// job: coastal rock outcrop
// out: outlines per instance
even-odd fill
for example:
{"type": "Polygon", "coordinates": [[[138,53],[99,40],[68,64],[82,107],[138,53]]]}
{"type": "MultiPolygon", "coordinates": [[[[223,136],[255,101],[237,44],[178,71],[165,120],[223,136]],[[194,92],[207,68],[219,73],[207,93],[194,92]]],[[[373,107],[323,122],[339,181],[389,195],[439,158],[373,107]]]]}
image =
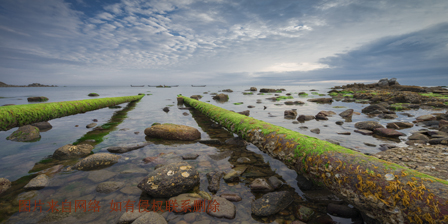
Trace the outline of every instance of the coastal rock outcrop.
{"type": "Polygon", "coordinates": [[[150,137],[157,138],[172,140],[196,140],[201,138],[201,133],[195,128],[183,125],[179,125],[175,124],[166,123],[164,124],[157,125],[147,128],[146,128],[144,132],[146,136],[150,137]]]}

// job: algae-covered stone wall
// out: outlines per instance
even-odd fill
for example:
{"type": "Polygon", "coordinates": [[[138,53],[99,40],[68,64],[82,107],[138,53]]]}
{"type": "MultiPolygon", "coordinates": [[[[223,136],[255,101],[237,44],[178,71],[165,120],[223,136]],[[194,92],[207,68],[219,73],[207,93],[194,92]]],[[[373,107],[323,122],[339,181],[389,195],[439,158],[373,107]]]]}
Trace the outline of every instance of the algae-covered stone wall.
{"type": "Polygon", "coordinates": [[[144,95],[138,95],[134,96],[115,97],[95,99],[72,101],[68,101],[48,103],[32,104],[16,105],[4,107],[0,107],[0,130],[5,131],[15,127],[38,122],[51,120],[52,119],[94,110],[123,103],[141,99],[144,95]]]}
{"type": "Polygon", "coordinates": [[[249,117],[206,103],[183,96],[184,102],[205,114],[229,130],[237,134],[255,145],[261,150],[271,156],[280,160],[300,174],[317,184],[322,185],[370,217],[385,223],[448,223],[448,181],[437,178],[388,162],[336,145],[249,117]]]}

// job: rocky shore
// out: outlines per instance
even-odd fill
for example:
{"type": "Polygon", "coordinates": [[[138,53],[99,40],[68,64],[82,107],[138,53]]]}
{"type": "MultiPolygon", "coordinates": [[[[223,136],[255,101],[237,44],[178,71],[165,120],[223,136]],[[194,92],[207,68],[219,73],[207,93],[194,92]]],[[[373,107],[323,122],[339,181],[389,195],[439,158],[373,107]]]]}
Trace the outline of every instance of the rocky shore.
{"type": "Polygon", "coordinates": [[[45,85],[38,83],[34,83],[27,85],[10,85],[3,82],[0,82],[0,87],[59,87],[56,85],[45,85]]]}

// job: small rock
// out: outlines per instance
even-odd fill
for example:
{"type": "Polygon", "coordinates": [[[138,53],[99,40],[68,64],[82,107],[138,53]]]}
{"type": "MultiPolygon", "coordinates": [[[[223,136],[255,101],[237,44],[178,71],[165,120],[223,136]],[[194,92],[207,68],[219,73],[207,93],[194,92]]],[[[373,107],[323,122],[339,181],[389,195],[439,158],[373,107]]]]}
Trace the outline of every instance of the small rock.
{"type": "Polygon", "coordinates": [[[127,224],[131,223],[138,218],[146,213],[139,212],[138,210],[133,210],[135,211],[129,210],[131,211],[128,211],[121,216],[118,222],[118,224],[127,224]]]}
{"type": "Polygon", "coordinates": [[[110,193],[119,189],[123,187],[126,184],[123,182],[112,181],[108,181],[106,182],[101,183],[96,187],[96,191],[100,193],[110,193]]]}
{"type": "Polygon", "coordinates": [[[276,189],[280,188],[283,184],[284,183],[275,176],[272,176],[268,178],[268,180],[271,186],[275,189],[276,189]]]}
{"type": "Polygon", "coordinates": [[[209,204],[207,207],[207,214],[214,217],[221,218],[231,219],[235,218],[236,210],[236,208],[234,204],[226,199],[221,197],[214,196],[212,199],[212,205],[209,204]],[[214,204],[219,205],[215,209],[214,204]]]}
{"type": "Polygon", "coordinates": [[[310,131],[316,134],[320,134],[320,129],[318,128],[314,128],[316,129],[311,129],[310,131]]]}
{"type": "Polygon", "coordinates": [[[91,170],[104,168],[112,165],[118,162],[118,160],[120,156],[112,154],[106,153],[98,153],[91,155],[83,159],[74,165],[71,169],[84,170],[91,170]]]}
{"type": "Polygon", "coordinates": [[[249,187],[252,191],[257,192],[267,192],[274,191],[274,189],[265,179],[261,178],[258,178],[253,181],[252,182],[249,187]]]}
{"type": "Polygon", "coordinates": [[[302,221],[307,222],[309,221],[314,214],[316,212],[310,208],[301,205],[300,204],[294,214],[296,218],[302,221]]]}
{"type": "Polygon", "coordinates": [[[42,132],[50,130],[52,127],[52,126],[49,122],[45,121],[46,122],[39,122],[31,124],[33,126],[37,127],[39,130],[40,131],[42,132]]]}
{"type": "Polygon", "coordinates": [[[224,193],[226,194],[222,194],[219,196],[228,200],[228,201],[237,202],[241,201],[243,199],[240,196],[234,193],[224,193]]]}
{"type": "Polygon", "coordinates": [[[75,158],[84,157],[90,154],[94,147],[91,145],[87,144],[75,145],[69,144],[61,147],[56,150],[53,155],[53,158],[60,160],[75,158]]]}
{"type": "Polygon", "coordinates": [[[374,128],[374,133],[381,136],[388,137],[394,137],[405,136],[405,134],[397,131],[393,129],[383,128],[376,128],[375,130],[374,128]]]}
{"type": "Polygon", "coordinates": [[[182,159],[185,160],[195,160],[199,155],[200,154],[188,153],[190,154],[182,155],[182,159]]]}
{"type": "Polygon", "coordinates": [[[87,125],[86,124],[86,128],[92,128],[96,126],[98,124],[96,123],[91,123],[87,125]]]}
{"type": "Polygon", "coordinates": [[[370,130],[358,129],[353,131],[364,135],[372,135],[373,133],[374,132],[370,130]]]}
{"type": "Polygon", "coordinates": [[[343,135],[351,135],[351,132],[339,132],[336,134],[343,135]]]}
{"type": "Polygon", "coordinates": [[[291,194],[287,191],[281,191],[279,192],[271,192],[264,195],[260,198],[252,202],[251,207],[252,214],[259,216],[269,216],[275,214],[289,206],[293,201],[293,198],[291,194]]]}
{"type": "Polygon", "coordinates": [[[4,178],[0,178],[0,194],[1,194],[7,190],[11,187],[11,183],[8,179],[4,178]]]}
{"type": "Polygon", "coordinates": [[[147,223],[156,224],[168,224],[166,220],[162,216],[155,212],[150,211],[145,213],[134,221],[132,224],[149,224],[147,223]]]}
{"type": "Polygon", "coordinates": [[[385,127],[375,121],[360,121],[362,122],[358,122],[355,124],[355,128],[360,129],[364,129],[373,131],[374,129],[379,128],[383,128],[385,127]]]}
{"type": "Polygon", "coordinates": [[[7,137],[7,141],[8,140],[20,142],[28,142],[32,141],[37,140],[41,137],[40,134],[39,130],[37,127],[30,125],[25,125],[20,127],[19,126],[18,130],[14,131],[11,135],[7,137]]]}
{"type": "Polygon", "coordinates": [[[209,184],[208,186],[208,190],[213,193],[215,193],[219,190],[220,184],[220,180],[223,175],[223,172],[217,171],[213,171],[215,172],[210,172],[206,174],[207,179],[209,184]]]}
{"type": "Polygon", "coordinates": [[[338,125],[341,125],[345,122],[341,121],[336,121],[335,123],[338,125]]]}
{"type": "Polygon", "coordinates": [[[169,110],[170,112],[169,107],[164,107],[162,110],[165,112],[169,112],[169,110]]]}

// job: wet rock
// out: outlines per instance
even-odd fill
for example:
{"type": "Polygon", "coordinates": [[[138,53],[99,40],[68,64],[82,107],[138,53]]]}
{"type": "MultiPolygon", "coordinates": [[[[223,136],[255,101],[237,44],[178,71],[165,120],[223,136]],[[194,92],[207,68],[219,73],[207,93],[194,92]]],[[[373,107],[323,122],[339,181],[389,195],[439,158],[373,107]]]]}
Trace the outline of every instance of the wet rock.
{"type": "Polygon", "coordinates": [[[292,195],[287,191],[281,191],[279,192],[271,192],[264,195],[260,198],[252,202],[251,207],[252,214],[259,216],[267,216],[275,214],[289,206],[292,203],[293,199],[292,195]]]}
{"type": "Polygon", "coordinates": [[[415,125],[409,122],[391,122],[393,123],[389,123],[385,126],[388,128],[395,129],[401,129],[410,128],[414,126],[415,125]]]}
{"type": "Polygon", "coordinates": [[[110,181],[106,181],[108,182],[104,182],[97,185],[96,190],[97,192],[102,193],[110,193],[119,189],[123,187],[125,184],[124,182],[110,181]]]}
{"type": "Polygon", "coordinates": [[[91,155],[83,159],[74,165],[71,169],[82,170],[91,170],[104,168],[112,165],[118,162],[118,160],[121,156],[116,155],[107,153],[98,153],[91,155]]]}
{"type": "Polygon", "coordinates": [[[43,174],[40,174],[31,180],[24,188],[28,190],[36,190],[44,188],[47,186],[50,180],[50,179],[47,175],[43,174]]]}
{"type": "Polygon", "coordinates": [[[386,111],[388,111],[384,106],[377,104],[374,104],[370,105],[362,109],[362,113],[368,114],[373,112],[375,111],[379,111],[374,113],[382,113],[386,111]]]}
{"type": "Polygon", "coordinates": [[[169,110],[170,112],[169,107],[164,107],[162,110],[165,112],[169,112],[169,110]]]}
{"type": "Polygon", "coordinates": [[[419,122],[423,121],[427,121],[436,120],[436,117],[432,115],[422,115],[418,117],[415,119],[419,122]]]}
{"type": "Polygon", "coordinates": [[[250,87],[250,91],[257,91],[257,88],[255,87],[250,87]]]}
{"type": "Polygon", "coordinates": [[[341,125],[345,122],[341,121],[336,121],[335,123],[338,125],[341,125]]]}
{"type": "Polygon", "coordinates": [[[276,189],[280,188],[283,184],[283,182],[276,177],[274,176],[272,176],[268,178],[268,180],[271,186],[275,189],[276,189]]]}
{"type": "Polygon", "coordinates": [[[53,154],[53,158],[60,160],[75,158],[84,157],[90,154],[94,147],[91,145],[87,144],[75,145],[69,144],[61,147],[56,150],[53,154]]]}
{"type": "Polygon", "coordinates": [[[143,159],[143,161],[145,164],[150,163],[159,165],[164,163],[166,161],[162,158],[158,157],[147,157],[143,159]]]}
{"type": "Polygon", "coordinates": [[[314,115],[298,115],[300,116],[296,119],[300,122],[302,122],[311,120],[315,119],[314,115]]]}
{"type": "Polygon", "coordinates": [[[287,105],[292,105],[295,103],[292,101],[285,101],[284,104],[287,105]]]}
{"type": "Polygon", "coordinates": [[[211,216],[219,218],[234,219],[235,217],[236,212],[236,208],[234,204],[226,199],[221,197],[214,196],[212,199],[212,206],[208,205],[207,208],[207,213],[211,216]],[[214,210],[213,204],[220,205],[215,209],[214,210]]]}
{"type": "Polygon", "coordinates": [[[191,96],[190,97],[190,98],[198,100],[202,98],[202,96],[200,95],[193,95],[191,96]]]}
{"type": "Polygon", "coordinates": [[[153,171],[137,185],[137,186],[148,194],[154,197],[171,197],[179,194],[184,193],[192,189],[199,184],[199,174],[197,170],[192,166],[187,163],[182,161],[183,162],[174,163],[163,166],[153,171]]]}
{"type": "Polygon", "coordinates": [[[217,171],[213,171],[215,172],[210,172],[206,174],[207,179],[209,184],[208,186],[208,190],[213,193],[215,193],[219,190],[220,184],[220,180],[223,175],[223,172],[217,171]]]}
{"type": "Polygon", "coordinates": [[[322,111],[318,113],[315,117],[316,120],[328,120],[326,113],[323,113],[322,111]]]}
{"type": "Polygon", "coordinates": [[[274,191],[274,188],[263,178],[258,178],[251,182],[251,183],[249,187],[252,191],[257,192],[267,192],[274,191]]]}
{"type": "Polygon", "coordinates": [[[448,145],[448,138],[434,138],[436,139],[430,139],[429,142],[432,146],[433,145],[439,144],[448,145]]]}
{"type": "Polygon", "coordinates": [[[194,210],[194,202],[199,200],[203,200],[203,199],[199,194],[195,193],[184,193],[170,198],[169,201],[177,202],[177,204],[174,204],[173,207],[173,211],[177,213],[184,213],[193,212],[194,210]]]}
{"type": "Polygon", "coordinates": [[[231,156],[233,153],[233,151],[226,151],[221,153],[210,155],[209,156],[210,158],[216,161],[218,161],[226,158],[231,156]]]}
{"type": "Polygon", "coordinates": [[[369,130],[362,129],[358,129],[353,131],[364,135],[372,135],[373,133],[373,131],[369,130]]]}
{"type": "Polygon", "coordinates": [[[236,162],[239,163],[247,164],[248,163],[252,163],[252,162],[249,158],[245,157],[242,157],[238,158],[236,162]]]}
{"type": "Polygon", "coordinates": [[[166,124],[157,125],[146,128],[144,132],[146,136],[154,138],[158,138],[172,140],[193,140],[200,139],[201,135],[199,131],[195,128],[183,125],[179,125],[166,123],[166,124]]]}
{"type": "Polygon", "coordinates": [[[284,117],[287,119],[295,119],[297,115],[297,112],[293,110],[285,110],[284,113],[284,117]]]}
{"type": "Polygon", "coordinates": [[[7,190],[11,187],[11,183],[8,179],[4,178],[0,178],[0,194],[1,194],[7,190]]]}
{"type": "Polygon", "coordinates": [[[227,139],[225,142],[225,144],[239,146],[246,146],[249,144],[246,141],[238,137],[234,137],[236,138],[227,139]]]}
{"type": "Polygon", "coordinates": [[[332,103],[333,101],[333,99],[331,98],[314,98],[312,99],[311,99],[306,100],[310,102],[323,103],[332,103]]]}
{"type": "Polygon", "coordinates": [[[374,144],[369,143],[365,142],[363,143],[366,145],[372,147],[376,147],[376,145],[374,144]]]}
{"type": "Polygon", "coordinates": [[[50,100],[46,97],[41,96],[39,97],[28,97],[27,100],[29,102],[42,102],[50,100]]]}
{"type": "Polygon", "coordinates": [[[405,134],[397,131],[393,129],[385,128],[376,128],[375,130],[374,128],[374,133],[380,136],[389,137],[394,137],[405,136],[405,134]]]}
{"type": "Polygon", "coordinates": [[[96,123],[91,123],[87,125],[86,124],[86,128],[92,128],[96,126],[98,124],[96,123]]]}
{"type": "Polygon", "coordinates": [[[360,121],[362,122],[358,122],[355,124],[355,128],[360,129],[370,130],[372,131],[377,128],[384,128],[384,126],[375,121],[360,121]]]}
{"type": "Polygon", "coordinates": [[[314,128],[316,129],[311,129],[310,131],[316,134],[320,134],[320,129],[318,128],[314,128]]]}
{"type": "Polygon", "coordinates": [[[246,106],[249,108],[254,108],[256,106],[250,105],[246,106]]]}
{"type": "Polygon", "coordinates": [[[351,135],[351,132],[339,132],[336,134],[343,135],[351,135]]]}
{"type": "Polygon", "coordinates": [[[307,222],[311,219],[314,214],[315,213],[313,209],[306,207],[302,205],[298,205],[297,209],[294,212],[294,216],[298,219],[302,221],[307,222]]]}
{"type": "Polygon", "coordinates": [[[348,109],[344,111],[339,114],[341,117],[345,118],[352,117],[354,110],[352,109],[348,109]]]}
{"type": "Polygon", "coordinates": [[[377,117],[384,119],[394,119],[398,117],[396,114],[381,114],[377,117]]]}
{"type": "Polygon", "coordinates": [[[45,122],[39,122],[31,124],[33,126],[37,127],[39,130],[40,131],[42,132],[50,130],[52,127],[52,125],[47,121],[43,121],[45,122]]]}
{"type": "Polygon", "coordinates": [[[23,126],[18,128],[18,130],[14,131],[11,135],[6,138],[8,140],[20,142],[27,142],[36,140],[40,138],[40,133],[38,128],[34,126],[30,125],[25,125],[23,126]]]}
{"type": "Polygon", "coordinates": [[[190,154],[182,155],[182,159],[185,160],[195,160],[199,155],[200,154],[188,153],[190,154]]]}
{"type": "Polygon", "coordinates": [[[248,110],[244,110],[246,111],[237,112],[237,113],[242,115],[249,116],[250,115],[250,111],[248,110]]]}
{"type": "Polygon", "coordinates": [[[223,179],[228,182],[231,182],[238,181],[241,174],[245,172],[247,168],[247,166],[237,166],[231,170],[224,175],[223,179]]]}
{"type": "Polygon", "coordinates": [[[354,218],[359,216],[359,212],[358,210],[354,208],[350,208],[349,206],[345,205],[331,203],[327,205],[327,213],[329,213],[335,215],[339,217],[350,218],[354,218]]]}
{"type": "Polygon", "coordinates": [[[306,191],[311,190],[315,188],[314,184],[305,177],[302,175],[297,175],[297,179],[296,177],[298,187],[303,191],[306,191]]]}
{"type": "Polygon", "coordinates": [[[214,100],[225,101],[227,101],[229,98],[230,97],[226,94],[221,93],[219,94],[218,94],[214,96],[213,97],[214,100]]]}
{"type": "Polygon", "coordinates": [[[233,92],[233,90],[229,89],[226,89],[222,90],[222,92],[233,92]]]}
{"type": "Polygon", "coordinates": [[[142,148],[145,146],[152,144],[151,142],[142,142],[140,143],[136,143],[124,145],[119,146],[115,146],[104,148],[108,151],[114,153],[123,153],[134,150],[141,148],[142,148]]]}
{"type": "Polygon", "coordinates": [[[339,203],[343,201],[340,199],[335,195],[329,191],[325,189],[321,189],[323,190],[316,190],[308,191],[304,192],[304,195],[307,200],[318,203],[339,203]]]}
{"type": "Polygon", "coordinates": [[[167,224],[167,222],[164,217],[155,212],[150,211],[145,213],[134,221],[132,224],[149,224],[147,223],[156,224],[167,224]]]}
{"type": "Polygon", "coordinates": [[[130,224],[138,218],[146,214],[146,212],[144,213],[137,211],[139,210],[133,210],[135,211],[130,210],[123,214],[119,219],[118,224],[130,224]]]}
{"type": "Polygon", "coordinates": [[[98,182],[102,182],[116,175],[116,173],[106,170],[95,170],[97,171],[93,171],[89,172],[89,174],[87,178],[92,181],[98,183],[98,182]]]}
{"type": "Polygon", "coordinates": [[[242,200],[242,198],[238,195],[234,193],[224,193],[226,194],[221,194],[220,197],[227,199],[229,201],[234,202],[238,202],[242,200]]]}

